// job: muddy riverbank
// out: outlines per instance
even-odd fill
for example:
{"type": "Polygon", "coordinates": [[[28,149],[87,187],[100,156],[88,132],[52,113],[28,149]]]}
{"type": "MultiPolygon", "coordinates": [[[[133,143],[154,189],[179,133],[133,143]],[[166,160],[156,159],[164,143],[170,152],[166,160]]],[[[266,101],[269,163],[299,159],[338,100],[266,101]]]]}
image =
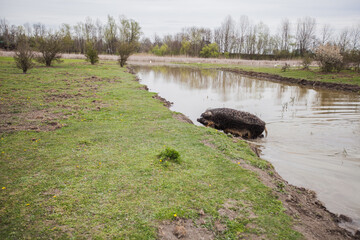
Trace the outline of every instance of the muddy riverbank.
{"type": "Polygon", "coordinates": [[[326,82],[313,81],[304,79],[291,78],[279,76],[280,75],[259,72],[247,71],[239,69],[221,68],[217,68],[220,70],[232,72],[244,75],[261,79],[270,80],[270,81],[286,83],[295,84],[302,86],[310,87],[315,88],[328,89],[340,91],[356,92],[360,92],[360,86],[356,85],[345,84],[326,82]]]}

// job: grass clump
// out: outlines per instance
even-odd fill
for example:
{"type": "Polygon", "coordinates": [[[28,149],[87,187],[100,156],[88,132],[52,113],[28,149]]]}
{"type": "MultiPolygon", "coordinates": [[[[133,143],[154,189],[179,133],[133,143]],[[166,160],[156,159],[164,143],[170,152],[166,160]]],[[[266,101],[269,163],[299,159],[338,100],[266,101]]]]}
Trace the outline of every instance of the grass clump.
{"type": "Polygon", "coordinates": [[[180,160],[180,155],[178,151],[169,147],[165,147],[167,148],[161,152],[158,156],[159,161],[163,163],[168,162],[166,161],[171,162],[179,164],[181,163],[180,160]]]}

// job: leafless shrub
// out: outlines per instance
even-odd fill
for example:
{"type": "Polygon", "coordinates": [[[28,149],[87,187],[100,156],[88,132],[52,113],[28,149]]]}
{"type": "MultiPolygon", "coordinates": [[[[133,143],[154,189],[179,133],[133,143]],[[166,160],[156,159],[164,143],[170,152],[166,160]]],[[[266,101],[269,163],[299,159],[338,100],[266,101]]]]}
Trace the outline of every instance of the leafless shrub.
{"type": "Polygon", "coordinates": [[[290,69],[290,65],[287,63],[284,64],[286,65],[283,65],[281,69],[282,71],[283,72],[284,72],[290,69]]]}
{"type": "Polygon", "coordinates": [[[302,65],[304,70],[309,70],[309,68],[313,60],[313,58],[309,55],[311,54],[305,54],[302,60],[302,65]]]}
{"type": "Polygon", "coordinates": [[[14,58],[16,65],[19,69],[22,69],[24,74],[30,69],[34,66],[33,60],[34,58],[34,53],[31,49],[27,39],[25,36],[22,36],[18,39],[17,46],[15,53],[14,58]]]}
{"type": "Polygon", "coordinates": [[[60,54],[62,50],[63,46],[63,39],[60,35],[56,33],[54,34],[49,33],[45,36],[40,36],[36,39],[37,47],[38,51],[42,54],[35,60],[37,61],[46,65],[47,66],[51,66],[52,62],[54,61],[61,62],[60,58],[62,58],[60,54]]]}

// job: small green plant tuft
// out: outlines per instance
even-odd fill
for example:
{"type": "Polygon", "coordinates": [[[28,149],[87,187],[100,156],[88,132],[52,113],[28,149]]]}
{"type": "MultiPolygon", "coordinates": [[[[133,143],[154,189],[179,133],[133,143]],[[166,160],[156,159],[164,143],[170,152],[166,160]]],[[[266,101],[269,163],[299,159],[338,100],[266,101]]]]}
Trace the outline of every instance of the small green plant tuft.
{"type": "Polygon", "coordinates": [[[284,182],[278,181],[276,183],[278,193],[279,192],[285,192],[285,186],[284,182]]]}
{"type": "Polygon", "coordinates": [[[159,159],[161,163],[171,162],[175,163],[180,164],[180,156],[179,152],[174,149],[167,147],[166,149],[161,152],[158,156],[159,159]]]}

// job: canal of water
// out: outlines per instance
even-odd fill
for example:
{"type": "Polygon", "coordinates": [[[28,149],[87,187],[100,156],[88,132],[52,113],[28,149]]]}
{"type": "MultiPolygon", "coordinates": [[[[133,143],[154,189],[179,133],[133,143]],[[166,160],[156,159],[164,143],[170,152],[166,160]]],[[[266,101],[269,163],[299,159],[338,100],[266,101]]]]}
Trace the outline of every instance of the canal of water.
{"type": "Polygon", "coordinates": [[[140,78],[142,84],[147,85],[150,91],[157,92],[162,97],[173,103],[171,110],[183,113],[191,119],[195,124],[200,125],[196,120],[207,108],[226,107],[249,112],[255,114],[267,123],[268,137],[255,140],[260,146],[262,158],[272,163],[279,174],[291,184],[307,188],[315,191],[320,199],[330,211],[339,214],[344,214],[352,218],[354,222],[347,227],[360,229],[360,95],[356,94],[325,90],[316,90],[299,86],[254,79],[239,74],[217,70],[203,70],[191,68],[171,66],[135,66],[135,70],[140,78]]]}

